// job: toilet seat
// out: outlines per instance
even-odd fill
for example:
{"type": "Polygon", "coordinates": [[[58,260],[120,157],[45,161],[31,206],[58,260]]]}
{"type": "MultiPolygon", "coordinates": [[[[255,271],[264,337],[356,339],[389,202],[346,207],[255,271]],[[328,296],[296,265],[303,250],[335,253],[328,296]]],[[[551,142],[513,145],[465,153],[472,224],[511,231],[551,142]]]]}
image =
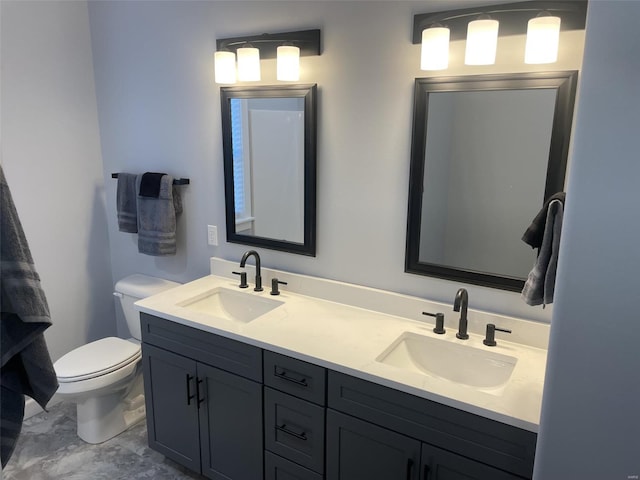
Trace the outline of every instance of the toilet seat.
{"type": "Polygon", "coordinates": [[[82,346],[68,353],[55,362],[54,367],[59,383],[78,382],[102,376],[123,368],[138,361],[141,357],[141,345],[133,340],[127,340],[115,337],[107,337],[82,346]]]}

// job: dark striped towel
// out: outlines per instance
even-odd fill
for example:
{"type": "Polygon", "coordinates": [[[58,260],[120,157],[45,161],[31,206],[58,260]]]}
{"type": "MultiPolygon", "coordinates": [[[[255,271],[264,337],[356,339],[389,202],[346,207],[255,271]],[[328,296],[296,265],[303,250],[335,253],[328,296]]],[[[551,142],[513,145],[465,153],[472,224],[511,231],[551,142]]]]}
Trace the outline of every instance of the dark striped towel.
{"type": "Polygon", "coordinates": [[[33,397],[43,409],[58,388],[56,376],[42,332],[51,325],[48,306],[16,209],[1,166],[0,167],[0,344],[1,363],[0,382],[1,386],[0,437],[0,449],[2,465],[6,465],[13,451],[20,431],[24,410],[24,394],[33,397]]]}

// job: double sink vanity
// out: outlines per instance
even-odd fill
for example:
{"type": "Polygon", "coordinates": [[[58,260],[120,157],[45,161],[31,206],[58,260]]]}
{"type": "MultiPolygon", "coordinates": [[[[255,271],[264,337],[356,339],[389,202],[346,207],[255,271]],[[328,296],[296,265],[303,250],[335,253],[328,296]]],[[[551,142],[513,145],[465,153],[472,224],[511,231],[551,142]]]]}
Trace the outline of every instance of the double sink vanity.
{"type": "Polygon", "coordinates": [[[247,264],[249,288],[239,288],[238,264],[212,257],[210,275],[136,303],[141,313],[145,391],[150,446],[177,462],[212,479],[382,479],[531,479],[546,359],[547,325],[471,310],[468,314],[468,340],[456,338],[460,314],[451,312],[451,306],[413,297],[281,271],[263,269],[264,291],[254,292],[255,269],[247,264]],[[495,347],[484,344],[487,323],[513,331],[510,335],[497,334],[495,347]],[[445,312],[444,334],[434,333],[434,323],[421,312],[445,312]],[[277,296],[271,286],[280,286],[277,296]]]}

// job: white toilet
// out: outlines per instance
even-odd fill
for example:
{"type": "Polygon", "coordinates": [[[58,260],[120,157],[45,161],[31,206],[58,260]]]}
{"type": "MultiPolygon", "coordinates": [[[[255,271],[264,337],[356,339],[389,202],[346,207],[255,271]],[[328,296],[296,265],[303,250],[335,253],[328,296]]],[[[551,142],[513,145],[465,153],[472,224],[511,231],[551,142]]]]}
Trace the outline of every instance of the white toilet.
{"type": "Polygon", "coordinates": [[[77,403],[77,433],[80,438],[91,444],[101,443],[117,435],[144,418],[145,414],[142,375],[141,350],[141,331],[139,315],[133,304],[138,300],[180,285],[175,282],[139,274],[135,274],[126,277],[116,283],[114,295],[120,299],[129,330],[133,338],[125,339],[114,337],[107,337],[82,346],[66,354],[55,362],[54,366],[59,384],[57,394],[64,400],[77,403]]]}

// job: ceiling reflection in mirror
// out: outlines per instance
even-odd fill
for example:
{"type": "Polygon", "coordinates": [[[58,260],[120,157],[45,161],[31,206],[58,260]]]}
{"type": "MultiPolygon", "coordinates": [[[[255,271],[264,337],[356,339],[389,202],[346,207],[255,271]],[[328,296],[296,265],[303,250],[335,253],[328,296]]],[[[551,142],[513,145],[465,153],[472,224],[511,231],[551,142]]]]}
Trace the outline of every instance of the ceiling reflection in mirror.
{"type": "Polygon", "coordinates": [[[548,196],[563,189],[575,83],[574,71],[554,74],[523,74],[506,77],[491,75],[417,80],[412,153],[406,264],[406,271],[511,290],[520,290],[535,261],[536,252],[520,240],[522,235],[548,196]]]}
{"type": "Polygon", "coordinates": [[[315,254],[315,86],[262,87],[222,87],[221,92],[222,103],[226,209],[227,215],[227,239],[233,242],[310,255],[315,254]]]}

